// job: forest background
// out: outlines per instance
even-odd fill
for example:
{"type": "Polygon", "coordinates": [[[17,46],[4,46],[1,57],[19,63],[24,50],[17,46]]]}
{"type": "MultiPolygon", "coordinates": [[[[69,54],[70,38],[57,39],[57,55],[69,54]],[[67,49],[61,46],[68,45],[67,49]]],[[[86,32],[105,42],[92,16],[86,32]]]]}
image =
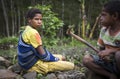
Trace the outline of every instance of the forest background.
{"type": "Polygon", "coordinates": [[[103,5],[106,2],[110,0],[0,0],[0,17],[1,15],[0,24],[0,49],[8,49],[8,48],[16,46],[18,41],[18,37],[21,30],[23,30],[25,25],[27,24],[25,18],[25,14],[28,9],[32,7],[36,7],[42,10],[43,16],[43,21],[42,30],[38,29],[44,41],[43,40],[44,45],[51,45],[49,46],[56,45],[60,45],[64,46],[70,44],[74,46],[80,43],[75,42],[75,40],[66,34],[66,30],[68,29],[68,26],[74,26],[72,30],[73,30],[74,33],[81,37],[90,41],[97,40],[98,36],[99,36],[100,26],[98,19],[103,5]]]}
{"type": "Polygon", "coordinates": [[[69,27],[73,27],[72,30],[72,32],[86,40],[90,43],[97,48],[96,41],[97,43],[97,38],[98,38],[101,26],[99,22],[99,17],[102,7],[105,2],[109,1],[111,0],[0,0],[0,47],[0,56],[2,56],[6,58],[11,61],[12,65],[16,64],[17,62],[17,47],[18,39],[20,32],[24,30],[25,26],[27,23],[25,19],[25,14],[27,10],[33,7],[35,7],[41,10],[42,11],[43,19],[43,23],[41,28],[37,30],[39,31],[43,41],[43,45],[47,47],[47,50],[48,48],[50,52],[55,53],[61,54],[65,56],[67,60],[73,62],[77,67],[78,65],[80,71],[84,72],[84,69],[81,64],[84,54],[89,53],[94,53],[93,50],[90,49],[80,42],[73,38],[69,35],[66,34],[66,32],[69,27]]]}

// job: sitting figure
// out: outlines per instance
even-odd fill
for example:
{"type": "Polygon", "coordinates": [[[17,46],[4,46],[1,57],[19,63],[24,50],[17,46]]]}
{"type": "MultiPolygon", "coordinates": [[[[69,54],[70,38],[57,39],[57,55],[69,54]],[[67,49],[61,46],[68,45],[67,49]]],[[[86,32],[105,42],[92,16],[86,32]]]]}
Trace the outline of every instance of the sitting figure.
{"type": "Polygon", "coordinates": [[[35,8],[33,8],[29,10],[28,11],[26,15],[26,19],[28,23],[28,25],[26,25],[25,30],[22,32],[21,33],[19,38],[18,47],[18,62],[20,66],[24,69],[28,71],[35,71],[42,74],[47,74],[48,72],[63,71],[70,70],[74,69],[74,64],[70,62],[66,61],[63,60],[65,59],[62,55],[56,54],[58,55],[55,55],[50,52],[45,48],[43,47],[41,37],[37,30],[36,29],[40,27],[42,24],[42,14],[40,10],[35,8]]]}
{"type": "Polygon", "coordinates": [[[120,58],[120,1],[112,0],[114,1],[111,1],[105,4],[102,9],[100,20],[101,25],[104,26],[101,29],[100,35],[98,39],[98,44],[100,48],[100,50],[98,54],[99,55],[85,55],[83,59],[83,64],[89,69],[94,72],[98,74],[109,78],[110,79],[118,79],[120,74],[120,60],[119,62],[120,58]],[[114,56],[113,57],[110,61],[108,58],[109,57],[110,59],[110,56],[114,56]]]}

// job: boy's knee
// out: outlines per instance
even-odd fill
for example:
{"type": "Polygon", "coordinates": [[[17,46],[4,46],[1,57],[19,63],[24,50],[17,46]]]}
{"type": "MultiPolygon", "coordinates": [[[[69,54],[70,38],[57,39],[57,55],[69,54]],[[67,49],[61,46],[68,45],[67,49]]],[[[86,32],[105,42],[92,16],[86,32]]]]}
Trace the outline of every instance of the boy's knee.
{"type": "Polygon", "coordinates": [[[116,60],[120,60],[120,51],[119,51],[115,53],[115,58],[116,60]]]}
{"type": "Polygon", "coordinates": [[[90,64],[89,63],[93,61],[92,57],[89,55],[85,55],[83,58],[83,63],[85,66],[90,64]]]}

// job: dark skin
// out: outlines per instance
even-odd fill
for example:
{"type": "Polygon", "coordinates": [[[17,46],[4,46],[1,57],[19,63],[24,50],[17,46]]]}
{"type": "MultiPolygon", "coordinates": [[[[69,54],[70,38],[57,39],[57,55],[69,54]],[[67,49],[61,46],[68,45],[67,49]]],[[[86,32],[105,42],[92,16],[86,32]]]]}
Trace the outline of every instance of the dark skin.
{"type": "MultiPolygon", "coordinates": [[[[101,18],[100,19],[101,23],[103,26],[107,26],[108,30],[110,35],[113,36],[117,34],[119,31],[120,33],[120,21],[118,17],[118,15],[116,12],[115,15],[111,15],[103,10],[101,14],[101,18]]],[[[107,71],[100,66],[94,63],[94,62],[93,58],[89,55],[85,55],[83,59],[83,64],[88,68],[94,72],[101,75],[108,77],[110,79],[118,79],[116,75],[113,73],[111,73],[107,71]]],[[[120,48],[116,49],[117,48],[106,48],[103,50],[99,51],[98,55],[105,61],[107,61],[105,58],[104,60],[105,56],[108,56],[113,53],[115,54],[115,58],[117,65],[117,66],[120,71],[120,60],[119,62],[120,58],[120,48]]]]}
{"type": "MultiPolygon", "coordinates": [[[[35,15],[32,19],[28,18],[28,21],[29,25],[35,29],[40,27],[42,24],[42,14],[37,13],[36,15],[35,13],[35,15]]],[[[42,55],[46,53],[45,52],[42,45],[40,45],[35,49],[39,52],[38,53],[42,55]]],[[[62,59],[64,62],[65,58],[65,57],[63,57],[62,59]]]]}
{"type": "MultiPolygon", "coordinates": [[[[29,25],[36,29],[37,28],[39,28],[42,24],[42,15],[40,14],[35,14],[35,15],[31,20],[30,18],[28,19],[29,25]]],[[[39,45],[36,49],[40,54],[45,54],[45,52],[42,46],[43,45],[39,45]]]]}
{"type": "MultiPolygon", "coordinates": [[[[120,20],[118,18],[118,14],[116,13],[115,15],[111,15],[108,13],[104,11],[102,11],[100,21],[101,19],[101,24],[105,26],[110,26],[108,27],[109,33],[111,36],[114,36],[119,33],[117,32],[120,32],[120,20]]],[[[104,56],[106,56],[112,53],[119,51],[120,49],[116,49],[112,48],[108,49],[110,48],[105,48],[105,50],[101,51],[100,51],[98,55],[102,58],[104,58],[104,56]]]]}

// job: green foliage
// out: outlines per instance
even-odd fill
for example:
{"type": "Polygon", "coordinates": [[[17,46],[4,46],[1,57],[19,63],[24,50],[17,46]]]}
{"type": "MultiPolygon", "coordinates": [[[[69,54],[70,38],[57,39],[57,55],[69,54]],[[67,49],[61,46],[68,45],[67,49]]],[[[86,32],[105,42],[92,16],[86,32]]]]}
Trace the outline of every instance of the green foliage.
{"type": "Polygon", "coordinates": [[[60,39],[58,38],[51,38],[45,37],[42,39],[44,44],[48,46],[50,46],[57,45],[60,39]]]}
{"type": "Polygon", "coordinates": [[[15,54],[16,54],[17,50],[14,48],[12,48],[8,50],[4,50],[0,49],[0,56],[7,56],[5,57],[9,56],[7,57],[12,57],[12,59],[15,54]]]}
{"type": "Polygon", "coordinates": [[[11,64],[15,64],[17,61],[16,57],[17,51],[16,49],[18,48],[10,48],[12,49],[8,49],[6,50],[0,49],[0,56],[2,56],[7,58],[13,63],[11,64]]]}
{"type": "Polygon", "coordinates": [[[39,79],[40,79],[44,76],[41,74],[37,74],[36,78],[39,79]]]}
{"type": "Polygon", "coordinates": [[[48,40],[44,40],[43,43],[45,41],[45,45],[47,43],[48,44],[52,44],[50,45],[54,44],[52,45],[56,44],[56,41],[58,40],[55,40],[57,36],[57,33],[62,26],[63,28],[63,21],[58,18],[56,13],[55,13],[52,11],[51,10],[52,7],[49,5],[48,6],[44,5],[40,6],[42,5],[37,5],[33,7],[40,9],[42,12],[43,20],[42,29],[42,33],[40,34],[43,34],[43,38],[45,35],[45,39],[49,39],[48,40]]]}
{"type": "Polygon", "coordinates": [[[21,33],[25,28],[25,26],[21,26],[18,33],[21,33]]]}
{"type": "Polygon", "coordinates": [[[0,44],[16,44],[18,41],[18,37],[7,37],[0,39],[0,44]]]}
{"type": "Polygon", "coordinates": [[[16,46],[18,42],[18,37],[6,37],[1,39],[0,40],[0,56],[4,56],[9,58],[9,59],[12,63],[13,64],[17,62],[16,57],[17,52],[16,54],[17,51],[16,48],[17,50],[16,46]]]}

